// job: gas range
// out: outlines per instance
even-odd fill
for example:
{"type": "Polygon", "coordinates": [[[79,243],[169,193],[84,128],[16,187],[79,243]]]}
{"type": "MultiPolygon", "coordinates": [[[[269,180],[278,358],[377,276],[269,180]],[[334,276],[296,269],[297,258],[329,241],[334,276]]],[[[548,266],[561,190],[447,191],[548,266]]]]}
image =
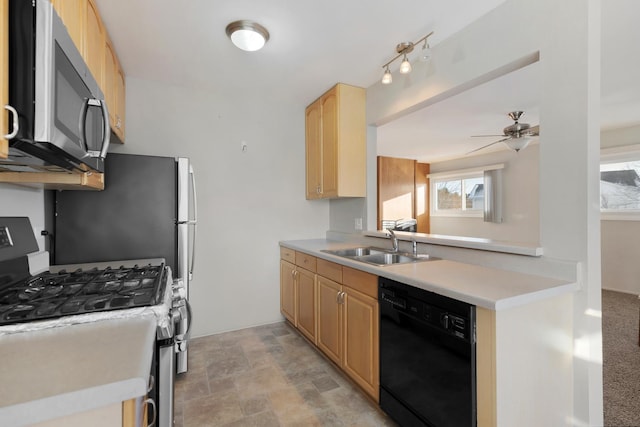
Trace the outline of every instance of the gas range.
{"type": "Polygon", "coordinates": [[[166,284],[165,275],[165,267],[163,263],[158,265],[140,265],[99,268],[80,268],[70,271],[63,269],[56,272],[48,271],[19,280],[0,290],[0,325],[14,324],[24,322],[49,319],[63,316],[158,305],[162,302],[166,284]]]}

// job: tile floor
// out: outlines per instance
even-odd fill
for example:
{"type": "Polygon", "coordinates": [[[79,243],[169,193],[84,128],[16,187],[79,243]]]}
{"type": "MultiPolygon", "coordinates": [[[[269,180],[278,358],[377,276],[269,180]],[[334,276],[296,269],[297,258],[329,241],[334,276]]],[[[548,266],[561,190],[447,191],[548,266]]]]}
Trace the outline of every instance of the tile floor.
{"type": "Polygon", "coordinates": [[[176,427],[239,426],[258,426],[262,427],[279,426],[396,426],[370,400],[323,357],[292,328],[284,322],[194,339],[190,342],[189,371],[179,376],[176,383],[176,427]]]}

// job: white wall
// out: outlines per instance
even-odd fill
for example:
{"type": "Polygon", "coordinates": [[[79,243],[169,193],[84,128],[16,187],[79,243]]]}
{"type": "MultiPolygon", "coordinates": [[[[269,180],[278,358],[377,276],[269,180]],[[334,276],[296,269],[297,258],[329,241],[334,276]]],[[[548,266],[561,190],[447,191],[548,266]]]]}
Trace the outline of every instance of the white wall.
{"type": "Polygon", "coordinates": [[[44,217],[44,191],[40,189],[8,184],[4,184],[0,183],[0,216],[29,216],[40,250],[45,250],[44,239],[41,233],[45,226],[44,217]]]}
{"type": "Polygon", "coordinates": [[[189,157],[193,164],[198,182],[198,228],[196,266],[190,294],[194,314],[193,335],[199,336],[282,320],[279,310],[279,240],[323,237],[329,226],[329,203],[325,201],[305,201],[304,142],[304,105],[285,104],[281,99],[265,98],[253,93],[236,93],[230,94],[195,91],[178,87],[168,87],[150,80],[127,78],[127,143],[112,150],[126,153],[189,157]],[[241,141],[247,142],[247,152],[241,152],[241,141]]]}
{"type": "Polygon", "coordinates": [[[476,237],[538,245],[540,240],[539,223],[539,144],[533,144],[518,153],[508,150],[454,160],[432,163],[430,172],[434,173],[458,170],[500,163],[505,165],[502,174],[503,187],[502,196],[502,203],[503,223],[484,222],[483,217],[452,217],[430,216],[431,234],[438,234],[476,237]]]}
{"type": "MultiPolygon", "coordinates": [[[[416,64],[409,80],[396,79],[391,86],[376,84],[367,89],[367,122],[372,125],[379,125],[431,102],[435,102],[484,77],[539,52],[542,79],[540,111],[540,167],[539,188],[540,242],[546,255],[540,259],[572,260],[579,263],[580,290],[573,295],[573,304],[566,310],[571,310],[573,330],[566,331],[574,344],[573,352],[566,355],[569,362],[564,369],[549,373],[557,378],[555,390],[549,395],[541,394],[536,404],[544,412],[546,402],[556,408],[558,404],[549,400],[561,395],[564,399],[559,411],[554,411],[555,425],[603,425],[602,384],[602,362],[600,260],[599,194],[600,13],[601,2],[597,0],[538,1],[508,0],[500,6],[448,39],[434,47],[429,72],[424,64],[416,64]]],[[[369,227],[372,222],[374,203],[367,202],[369,227]]],[[[367,192],[368,199],[375,199],[375,187],[369,185],[367,192]]],[[[497,388],[507,390],[501,383],[510,379],[498,377],[497,388]]],[[[516,411],[517,407],[499,409],[507,412],[516,411]]],[[[530,272],[540,274],[543,270],[532,268],[530,272]]],[[[367,183],[374,182],[370,172],[367,183]]]]}

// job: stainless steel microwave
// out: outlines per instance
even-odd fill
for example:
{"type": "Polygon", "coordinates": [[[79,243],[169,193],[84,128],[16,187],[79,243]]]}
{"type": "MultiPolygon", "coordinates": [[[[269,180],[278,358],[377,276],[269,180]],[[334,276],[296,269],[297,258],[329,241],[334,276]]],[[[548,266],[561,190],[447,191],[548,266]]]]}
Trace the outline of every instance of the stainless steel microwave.
{"type": "Polygon", "coordinates": [[[28,171],[35,170],[104,171],[104,159],[109,146],[110,130],[107,107],[101,90],[49,0],[9,0],[9,105],[5,106],[9,115],[9,160],[0,163],[0,170],[28,171]]]}

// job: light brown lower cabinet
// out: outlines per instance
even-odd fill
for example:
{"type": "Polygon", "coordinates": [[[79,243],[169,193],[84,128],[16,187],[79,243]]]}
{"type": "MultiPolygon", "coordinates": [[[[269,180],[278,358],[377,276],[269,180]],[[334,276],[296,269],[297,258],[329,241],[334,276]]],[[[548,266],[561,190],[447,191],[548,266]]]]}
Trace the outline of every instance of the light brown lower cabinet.
{"type": "Polygon", "coordinates": [[[379,399],[379,309],[377,297],[377,276],[322,260],[318,260],[318,347],[332,360],[355,382],[377,402],[379,399]],[[326,271],[334,280],[338,278],[334,271],[341,267],[342,275],[341,284],[321,275],[326,271]]]}
{"type": "Polygon", "coordinates": [[[285,318],[310,340],[315,344],[316,340],[316,279],[315,268],[316,258],[305,254],[282,248],[281,252],[280,275],[280,300],[281,311],[285,318]],[[293,260],[295,264],[291,262],[286,260],[293,260]]]}
{"type": "Polygon", "coordinates": [[[295,326],[297,326],[296,319],[296,311],[295,307],[296,303],[295,280],[295,273],[296,269],[294,264],[284,260],[281,260],[280,265],[280,306],[281,312],[285,318],[295,326]]]}
{"type": "Polygon", "coordinates": [[[298,315],[297,322],[297,328],[312,342],[316,343],[316,274],[305,269],[297,267],[296,272],[297,298],[298,315]]]}
{"type": "Polygon", "coordinates": [[[281,311],[285,318],[313,343],[357,384],[377,402],[379,398],[379,311],[377,296],[377,276],[285,248],[281,248],[280,293],[281,311]]]}

